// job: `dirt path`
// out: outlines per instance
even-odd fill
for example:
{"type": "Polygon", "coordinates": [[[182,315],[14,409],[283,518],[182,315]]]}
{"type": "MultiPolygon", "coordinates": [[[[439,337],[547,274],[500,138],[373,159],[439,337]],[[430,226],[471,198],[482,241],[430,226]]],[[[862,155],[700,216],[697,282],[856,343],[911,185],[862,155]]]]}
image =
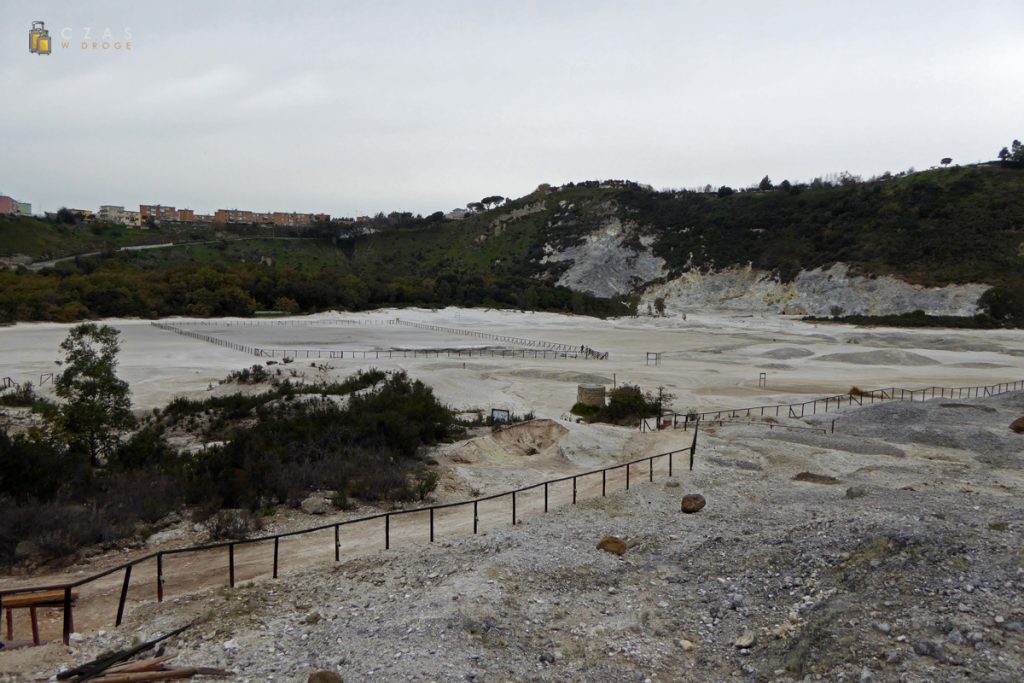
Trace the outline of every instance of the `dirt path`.
{"type": "MultiPolygon", "coordinates": [[[[384,549],[387,535],[391,550],[430,543],[430,513],[426,511],[391,515],[390,528],[383,518],[344,524],[352,515],[308,519],[305,528],[339,522],[338,556],[342,561],[371,555],[384,549]]],[[[164,602],[172,610],[174,600],[229,585],[230,549],[221,548],[162,556],[164,602]]],[[[79,596],[74,612],[74,631],[86,633],[114,627],[125,571],[119,571],[77,588],[79,596]]],[[[280,539],[278,550],[279,575],[319,565],[329,568],[335,559],[335,531],[331,528],[280,539]]],[[[273,578],[274,540],[237,545],[234,550],[235,584],[273,578]]],[[[151,559],[132,567],[125,610],[125,623],[131,625],[133,608],[157,600],[157,559],[151,559]]],[[[104,564],[77,566],[65,572],[3,582],[2,589],[63,583],[80,579],[153,551],[149,550],[128,556],[104,558],[104,564]]],[[[474,534],[474,506],[470,503],[434,512],[434,541],[474,534]]],[[[576,480],[575,500],[580,501],[626,489],[627,467],[606,473],[583,476],[576,480]]],[[[478,503],[476,532],[482,534],[512,525],[513,500],[511,495],[478,503]]],[[[612,462],[608,465],[690,446],[690,434],[682,432],[649,435],[639,454],[612,462]]],[[[516,523],[545,513],[544,486],[515,495],[516,523]]],[[[653,469],[646,463],[629,466],[630,485],[669,476],[668,457],[653,462],[653,469]]],[[[552,510],[574,504],[573,481],[569,480],[547,486],[547,508],[552,510]]],[[[60,640],[63,626],[61,609],[40,611],[40,629],[43,640],[60,640]]],[[[554,476],[571,476],[594,468],[558,467],[562,472],[533,478],[533,483],[554,476]]],[[[685,470],[688,455],[676,454],[673,458],[673,472],[678,476],[685,470]]],[[[16,633],[28,633],[27,615],[15,623],[16,633]]],[[[496,494],[510,489],[495,487],[484,495],[496,494]]]]}

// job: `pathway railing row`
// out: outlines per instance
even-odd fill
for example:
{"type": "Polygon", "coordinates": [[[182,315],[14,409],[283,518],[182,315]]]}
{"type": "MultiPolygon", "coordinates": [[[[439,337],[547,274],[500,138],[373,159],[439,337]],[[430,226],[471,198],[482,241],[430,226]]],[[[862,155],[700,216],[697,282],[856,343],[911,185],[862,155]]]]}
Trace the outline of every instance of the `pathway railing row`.
{"type": "Polygon", "coordinates": [[[214,321],[183,321],[170,323],[177,327],[229,327],[300,326],[384,326],[397,324],[397,319],[328,319],[306,320],[259,319],[255,320],[223,320],[219,319],[214,321]]]}
{"type": "MultiPolygon", "coordinates": [[[[177,323],[173,324],[152,322],[153,327],[258,357],[275,358],[304,359],[370,360],[418,358],[429,359],[451,358],[460,359],[472,358],[535,359],[554,359],[558,358],[573,359],[591,357],[577,350],[537,349],[391,349],[356,350],[265,348],[223,339],[214,335],[187,329],[177,323]]],[[[256,326],[261,321],[255,321],[249,326],[256,326]]],[[[307,324],[302,321],[296,321],[297,324],[307,324]]]]}
{"type": "MultiPolygon", "coordinates": [[[[654,427],[678,427],[681,423],[684,428],[693,422],[718,421],[740,417],[767,416],[798,418],[838,410],[843,407],[889,401],[924,401],[936,398],[961,399],[990,397],[1010,392],[1024,390],[1024,380],[966,387],[948,387],[934,386],[917,389],[894,387],[869,390],[860,390],[796,403],[763,405],[746,408],[730,409],[683,413],[664,411],[654,427]]],[[[648,420],[641,420],[640,431],[651,431],[648,420]]]]}
{"type": "Polygon", "coordinates": [[[526,346],[542,347],[568,353],[575,353],[585,358],[603,360],[608,358],[608,352],[600,352],[583,345],[576,346],[562,343],[531,339],[506,335],[501,335],[460,328],[455,328],[404,320],[395,320],[399,324],[425,330],[468,336],[526,346]]]}
{"type": "Polygon", "coordinates": [[[609,474],[624,470],[626,491],[630,488],[632,479],[638,475],[653,483],[656,463],[667,465],[667,476],[673,476],[675,466],[674,457],[680,453],[689,452],[689,470],[693,468],[696,439],[696,431],[691,446],[637,459],[607,467],[552,479],[511,490],[458,502],[395,510],[278,534],[266,535],[242,540],[226,541],[154,552],[89,576],[63,583],[0,590],[0,614],[3,609],[3,601],[11,596],[53,591],[63,591],[63,641],[68,644],[73,623],[72,613],[75,589],[119,573],[123,574],[114,620],[115,627],[122,623],[134,568],[151,563],[155,565],[155,599],[163,603],[165,578],[164,562],[166,558],[188,553],[204,553],[219,550],[227,550],[225,571],[228,586],[234,587],[236,583],[236,550],[241,547],[259,544],[273,544],[273,558],[267,574],[278,579],[281,567],[281,539],[334,530],[333,558],[336,563],[342,559],[341,548],[342,529],[360,525],[383,522],[382,547],[387,550],[392,547],[392,525],[394,518],[424,514],[423,538],[432,543],[437,539],[436,518],[439,512],[462,508],[472,512],[472,534],[480,532],[480,504],[506,498],[511,503],[511,524],[519,524],[524,517],[517,505],[524,494],[535,491],[543,492],[543,513],[549,512],[552,488],[559,484],[571,485],[571,502],[574,506],[581,496],[580,480],[601,477],[601,496],[607,495],[610,481],[609,474]]]}

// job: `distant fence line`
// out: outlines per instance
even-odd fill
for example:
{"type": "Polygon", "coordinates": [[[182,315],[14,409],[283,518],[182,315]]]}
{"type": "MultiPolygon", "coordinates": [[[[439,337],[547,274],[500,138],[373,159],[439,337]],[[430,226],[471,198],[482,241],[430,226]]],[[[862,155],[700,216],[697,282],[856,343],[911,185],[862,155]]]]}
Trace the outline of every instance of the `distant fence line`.
{"type": "Polygon", "coordinates": [[[667,410],[658,418],[647,418],[640,420],[640,431],[652,431],[659,428],[676,427],[681,423],[685,429],[690,423],[707,421],[719,422],[740,417],[779,416],[798,418],[837,410],[844,406],[871,404],[876,402],[927,400],[938,398],[960,399],[989,397],[1011,392],[1024,390],[1024,380],[968,387],[947,387],[935,386],[918,389],[891,387],[830,396],[797,403],[764,405],[746,408],[713,410],[703,412],[681,413],[667,410]],[[649,420],[655,420],[653,429],[649,420]]]}
{"type": "Polygon", "coordinates": [[[608,352],[600,352],[583,345],[578,346],[555,342],[529,339],[514,336],[500,335],[461,328],[453,328],[436,325],[396,319],[397,324],[414,327],[420,329],[475,337],[527,346],[541,347],[568,353],[577,353],[586,358],[604,360],[608,358],[608,352]]]}
{"type": "Polygon", "coordinates": [[[584,347],[582,351],[577,347],[551,342],[536,341],[451,328],[444,328],[400,321],[396,320],[379,321],[242,321],[173,323],[151,322],[153,327],[258,357],[302,359],[375,360],[401,358],[504,358],[508,359],[591,358],[603,359],[609,356],[584,347]],[[186,327],[248,327],[294,325],[318,326],[324,323],[338,325],[385,325],[402,324],[429,329],[524,345],[528,342],[544,348],[524,349],[455,349],[433,350],[385,349],[363,350],[297,349],[266,348],[226,340],[213,335],[188,329],[186,327]]]}
{"type": "MultiPolygon", "coordinates": [[[[0,379],[0,392],[11,388],[19,392],[22,388],[22,383],[18,382],[9,376],[6,376],[0,379]]],[[[54,373],[51,372],[47,373],[41,373],[39,376],[39,381],[36,387],[42,387],[48,382],[52,384],[54,381],[54,373]]],[[[25,383],[30,383],[30,380],[25,383]]]]}
{"type": "Polygon", "coordinates": [[[73,621],[73,590],[119,572],[124,572],[114,623],[118,627],[122,622],[133,568],[151,561],[155,562],[155,590],[157,602],[164,602],[164,558],[185,553],[203,552],[226,548],[228,552],[226,572],[229,586],[233,588],[236,582],[235,561],[235,547],[273,542],[272,578],[278,578],[280,566],[280,539],[334,529],[333,557],[335,562],[340,561],[340,528],[384,520],[383,549],[390,549],[392,543],[391,520],[402,515],[425,514],[428,522],[424,531],[430,542],[436,541],[435,516],[438,511],[472,507],[472,534],[479,533],[479,505],[484,502],[507,498],[511,501],[511,525],[519,524],[523,516],[517,512],[517,495],[536,490],[543,490],[543,513],[549,512],[549,494],[552,486],[571,481],[572,491],[571,503],[575,505],[579,497],[579,481],[587,477],[601,476],[601,496],[607,495],[610,472],[624,470],[625,490],[629,490],[633,467],[650,482],[654,482],[655,462],[666,462],[668,477],[673,475],[675,454],[689,453],[689,470],[693,468],[696,432],[691,446],[637,459],[607,467],[547,480],[508,491],[457,502],[390,511],[283,533],[233,541],[225,541],[154,552],[89,576],[65,583],[0,590],[0,613],[2,613],[4,598],[15,595],[24,595],[46,591],[63,591],[64,599],[63,639],[65,644],[69,642],[73,621]],[[644,472],[643,464],[648,464],[644,472]]]}

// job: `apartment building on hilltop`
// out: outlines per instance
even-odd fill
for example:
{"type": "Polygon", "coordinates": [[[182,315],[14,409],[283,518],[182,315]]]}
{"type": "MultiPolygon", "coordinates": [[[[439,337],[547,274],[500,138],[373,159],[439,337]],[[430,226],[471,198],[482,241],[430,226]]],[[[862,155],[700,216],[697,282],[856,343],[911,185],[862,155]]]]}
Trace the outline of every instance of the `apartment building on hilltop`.
{"type": "Polygon", "coordinates": [[[4,195],[0,195],[0,215],[31,216],[31,203],[21,202],[11,197],[4,195]]]}
{"type": "Polygon", "coordinates": [[[97,218],[101,221],[133,227],[139,226],[141,222],[140,212],[130,210],[126,210],[123,206],[107,205],[101,205],[96,214],[97,218]]]}

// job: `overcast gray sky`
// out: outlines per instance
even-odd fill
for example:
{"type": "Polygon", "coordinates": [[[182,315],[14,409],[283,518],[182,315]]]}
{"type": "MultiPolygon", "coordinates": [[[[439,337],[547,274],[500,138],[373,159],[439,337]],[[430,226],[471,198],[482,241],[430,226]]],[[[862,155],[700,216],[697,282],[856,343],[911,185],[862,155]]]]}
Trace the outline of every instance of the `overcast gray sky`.
{"type": "Polygon", "coordinates": [[[160,203],[210,212],[218,208],[318,211],[344,216],[399,209],[425,213],[460,206],[489,194],[521,196],[543,182],[625,177],[660,187],[756,184],[765,173],[777,182],[846,170],[863,175],[931,166],[946,155],[961,163],[993,158],[1000,147],[1024,135],[1024,1],[909,1],[587,2],[427,2],[59,2],[4,0],[0,7],[0,191],[33,203],[34,210],[118,204],[160,203]],[[30,55],[27,36],[33,20],[44,20],[55,44],[51,56],[30,55]],[[123,40],[129,27],[133,49],[81,49],[87,26],[93,39],[123,40]]]}

